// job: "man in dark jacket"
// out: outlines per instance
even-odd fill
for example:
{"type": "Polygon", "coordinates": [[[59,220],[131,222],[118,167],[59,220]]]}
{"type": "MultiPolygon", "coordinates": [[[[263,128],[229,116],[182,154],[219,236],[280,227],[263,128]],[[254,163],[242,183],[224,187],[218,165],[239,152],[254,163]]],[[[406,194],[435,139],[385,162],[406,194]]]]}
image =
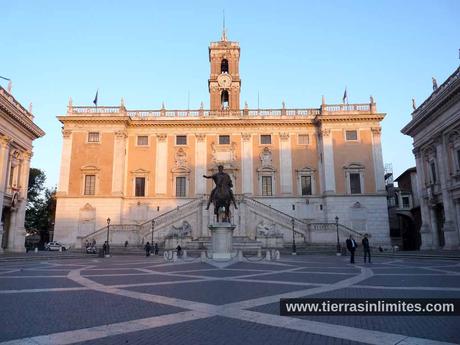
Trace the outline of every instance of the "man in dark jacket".
{"type": "Polygon", "coordinates": [[[355,263],[354,258],[355,251],[357,247],[357,243],[356,242],[353,238],[351,234],[349,238],[349,239],[346,240],[346,244],[347,248],[350,252],[351,256],[350,257],[350,263],[355,263]]]}
{"type": "Polygon", "coordinates": [[[150,257],[151,247],[151,246],[149,242],[147,242],[144,248],[146,253],[147,258],[149,255],[150,257]]]}
{"type": "Polygon", "coordinates": [[[370,247],[368,238],[368,234],[365,234],[363,239],[362,240],[363,249],[364,253],[364,263],[366,263],[366,258],[368,255],[368,260],[370,264],[371,262],[371,258],[370,247]]]}

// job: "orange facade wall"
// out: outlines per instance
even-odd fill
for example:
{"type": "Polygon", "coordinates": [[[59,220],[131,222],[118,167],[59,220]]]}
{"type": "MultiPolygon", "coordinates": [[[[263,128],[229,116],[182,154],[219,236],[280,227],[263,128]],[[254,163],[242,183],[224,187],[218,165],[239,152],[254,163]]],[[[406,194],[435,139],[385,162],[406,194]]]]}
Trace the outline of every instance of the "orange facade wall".
{"type": "Polygon", "coordinates": [[[128,151],[126,185],[125,190],[127,196],[131,197],[135,196],[135,180],[133,172],[140,169],[149,171],[147,178],[147,185],[146,196],[153,196],[155,193],[155,168],[156,160],[155,162],[156,144],[156,136],[143,133],[130,132],[128,138],[128,151]],[[149,146],[137,146],[137,135],[148,135],[149,146]]]}
{"type": "Polygon", "coordinates": [[[369,128],[364,130],[359,130],[358,137],[358,141],[345,141],[345,131],[332,131],[333,139],[334,161],[335,169],[336,191],[339,194],[346,194],[345,177],[345,173],[344,166],[348,166],[352,163],[359,163],[365,167],[364,189],[364,193],[375,193],[375,180],[373,162],[371,130],[369,128]]]}
{"type": "Polygon", "coordinates": [[[312,132],[299,132],[291,135],[290,141],[291,139],[292,157],[292,162],[293,194],[301,196],[301,191],[299,191],[298,186],[298,175],[297,170],[307,167],[311,168],[316,170],[315,175],[315,179],[316,183],[315,188],[315,195],[320,194],[320,185],[318,167],[317,139],[317,136],[312,132]],[[302,145],[298,144],[298,134],[309,134],[309,145],[302,145]]]}
{"type": "Polygon", "coordinates": [[[100,143],[87,143],[88,132],[72,132],[72,148],[69,179],[69,196],[78,196],[83,195],[84,185],[84,178],[82,168],[89,166],[93,166],[99,169],[98,172],[96,195],[111,195],[112,189],[112,165],[113,157],[114,137],[114,133],[100,133],[100,143]]]}

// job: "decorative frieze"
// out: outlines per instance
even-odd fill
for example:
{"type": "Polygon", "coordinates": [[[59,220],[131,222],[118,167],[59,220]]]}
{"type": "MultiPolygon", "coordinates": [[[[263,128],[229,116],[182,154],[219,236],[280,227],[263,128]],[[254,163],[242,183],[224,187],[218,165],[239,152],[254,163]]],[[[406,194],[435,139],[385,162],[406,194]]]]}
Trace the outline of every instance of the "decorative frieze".
{"type": "Polygon", "coordinates": [[[167,138],[167,134],[161,133],[163,134],[157,134],[158,141],[161,142],[165,142],[167,138]]]}
{"type": "Polygon", "coordinates": [[[206,134],[200,133],[196,134],[195,135],[197,142],[204,142],[206,138],[206,134]]]}
{"type": "Polygon", "coordinates": [[[115,133],[115,137],[118,139],[124,139],[128,136],[127,135],[126,131],[125,131],[119,130],[121,131],[116,131],[115,133]]]}
{"type": "Polygon", "coordinates": [[[61,132],[64,139],[70,138],[70,137],[72,133],[72,131],[71,130],[63,129],[62,128],[61,132]]]}
{"type": "Polygon", "coordinates": [[[290,136],[288,132],[280,132],[279,134],[280,138],[282,141],[286,141],[288,140],[290,136]]]}
{"type": "Polygon", "coordinates": [[[246,142],[250,140],[252,136],[250,133],[242,133],[241,136],[242,140],[246,142]]]}
{"type": "Polygon", "coordinates": [[[323,128],[325,129],[321,129],[320,133],[322,137],[329,137],[329,136],[331,133],[331,129],[327,128],[323,128]]]}

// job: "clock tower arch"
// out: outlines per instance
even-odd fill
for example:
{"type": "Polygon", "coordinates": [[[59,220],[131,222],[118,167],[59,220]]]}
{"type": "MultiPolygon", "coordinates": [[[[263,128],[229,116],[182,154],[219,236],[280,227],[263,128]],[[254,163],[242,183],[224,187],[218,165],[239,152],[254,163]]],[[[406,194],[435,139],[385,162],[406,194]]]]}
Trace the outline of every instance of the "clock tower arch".
{"type": "Polygon", "coordinates": [[[228,41],[224,30],[220,41],[211,43],[209,47],[210,75],[208,82],[210,97],[210,111],[233,110],[240,110],[240,94],[241,80],[239,76],[239,68],[240,48],[238,42],[228,41]]]}

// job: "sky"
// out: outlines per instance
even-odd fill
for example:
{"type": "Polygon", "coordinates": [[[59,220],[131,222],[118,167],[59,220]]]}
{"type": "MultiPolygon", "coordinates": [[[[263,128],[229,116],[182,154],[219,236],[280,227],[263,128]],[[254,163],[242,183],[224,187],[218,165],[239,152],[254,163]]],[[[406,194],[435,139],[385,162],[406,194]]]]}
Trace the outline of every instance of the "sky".
{"type": "MultiPolygon", "coordinates": [[[[197,109],[202,101],[209,108],[208,80],[209,74],[208,45],[221,38],[223,10],[229,40],[238,41],[241,47],[240,74],[242,81],[241,104],[247,101],[250,108],[256,108],[258,99],[261,108],[280,108],[284,99],[287,108],[314,108],[320,106],[322,94],[328,104],[340,104],[346,86],[349,103],[368,103],[370,95],[374,96],[378,111],[388,114],[382,122],[382,146],[384,163],[392,163],[395,178],[415,164],[412,149],[412,139],[399,132],[411,119],[413,97],[419,106],[432,92],[432,77],[436,78],[439,86],[459,67],[460,31],[460,0],[350,1],[147,1],[31,1],[0,0],[0,76],[11,78],[13,85],[12,94],[27,108],[31,101],[36,124],[46,132],[46,136],[35,141],[32,166],[46,171],[48,188],[57,185],[62,144],[61,125],[56,116],[65,114],[70,96],[74,105],[91,105],[97,89],[99,105],[119,105],[123,96],[127,109],[159,109],[163,101],[167,109],[197,109]]],[[[8,82],[0,81],[5,89],[8,82]]]]}

